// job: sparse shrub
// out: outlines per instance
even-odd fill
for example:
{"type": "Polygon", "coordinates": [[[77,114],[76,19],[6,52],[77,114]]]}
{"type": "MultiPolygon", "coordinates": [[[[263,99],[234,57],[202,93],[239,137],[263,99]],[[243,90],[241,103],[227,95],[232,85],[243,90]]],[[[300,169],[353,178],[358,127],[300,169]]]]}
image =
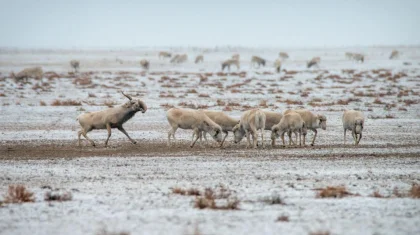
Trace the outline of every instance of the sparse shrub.
{"type": "Polygon", "coordinates": [[[303,102],[299,100],[292,100],[289,99],[285,100],[285,103],[289,105],[303,105],[303,102]]]}
{"type": "Polygon", "coordinates": [[[6,97],[6,95],[4,93],[0,93],[0,97],[6,97]]]}
{"type": "Polygon", "coordinates": [[[310,232],[309,235],[330,235],[330,232],[328,231],[313,231],[315,232],[310,232]]]}
{"type": "Polygon", "coordinates": [[[57,192],[53,192],[49,191],[45,193],[44,198],[45,201],[68,201],[72,200],[72,193],[70,192],[63,192],[61,193],[57,192]]]}
{"type": "Polygon", "coordinates": [[[78,85],[91,85],[92,83],[92,79],[89,77],[85,77],[83,78],[78,78],[74,79],[73,84],[78,85]]]}
{"type": "Polygon", "coordinates": [[[200,191],[199,190],[195,188],[183,189],[184,188],[174,187],[176,188],[172,188],[172,192],[175,194],[177,194],[189,196],[198,196],[200,195],[200,191]]]}
{"type": "Polygon", "coordinates": [[[371,196],[377,198],[383,198],[385,197],[378,192],[379,191],[374,191],[371,196]]]}
{"type": "Polygon", "coordinates": [[[409,192],[409,195],[413,198],[420,198],[420,184],[413,184],[409,192]]]}
{"type": "Polygon", "coordinates": [[[9,185],[8,189],[8,193],[4,196],[4,203],[17,203],[34,202],[35,200],[32,192],[28,191],[24,185],[9,185]]]}
{"type": "Polygon", "coordinates": [[[88,93],[88,98],[96,98],[97,96],[93,93],[88,93]]]}
{"type": "Polygon", "coordinates": [[[318,198],[340,198],[351,195],[354,195],[349,192],[348,192],[344,186],[336,186],[338,187],[332,186],[327,186],[329,187],[319,189],[319,191],[317,195],[318,198]]]}
{"type": "Polygon", "coordinates": [[[377,98],[372,102],[375,104],[386,104],[379,99],[379,98],[377,98]]]}
{"type": "Polygon", "coordinates": [[[285,215],[282,215],[278,217],[276,221],[279,222],[289,222],[289,217],[285,215]]]}
{"type": "Polygon", "coordinates": [[[228,106],[225,106],[223,109],[223,111],[232,111],[232,108],[228,106]]]}
{"type": "Polygon", "coordinates": [[[57,100],[54,100],[51,104],[51,106],[80,106],[82,105],[80,101],[71,100],[69,99],[70,100],[65,100],[61,101],[56,99],[57,100]]]}
{"type": "Polygon", "coordinates": [[[409,106],[413,104],[417,104],[420,102],[417,100],[407,100],[409,99],[403,101],[407,107],[408,106],[409,106]]]}
{"type": "Polygon", "coordinates": [[[267,100],[261,100],[259,104],[259,106],[264,107],[262,108],[267,108],[268,107],[267,102],[267,100]]]}
{"type": "Polygon", "coordinates": [[[205,209],[205,208],[217,210],[237,210],[240,202],[236,197],[231,197],[231,191],[227,188],[222,185],[217,186],[214,190],[210,188],[206,188],[203,195],[201,196],[197,196],[195,201],[194,203],[194,207],[200,209],[205,209]],[[223,205],[219,205],[216,203],[216,199],[225,199],[226,201],[227,202],[223,205]]]}
{"type": "Polygon", "coordinates": [[[217,105],[219,106],[223,106],[227,103],[222,100],[218,99],[217,101],[217,105]]]}
{"type": "Polygon", "coordinates": [[[190,89],[185,92],[187,93],[199,93],[194,89],[190,89]]]}
{"type": "Polygon", "coordinates": [[[103,228],[99,230],[96,234],[97,235],[130,235],[130,233],[125,231],[117,232],[111,232],[106,229],[107,228],[103,228]]]}
{"type": "Polygon", "coordinates": [[[40,102],[40,106],[46,106],[46,103],[45,102],[41,100],[40,102]]]}
{"type": "Polygon", "coordinates": [[[269,196],[262,199],[263,202],[270,205],[285,205],[285,204],[283,200],[280,196],[281,195],[271,195],[273,196],[269,196]]]}
{"type": "Polygon", "coordinates": [[[198,97],[208,98],[211,97],[207,94],[199,94],[198,97]]]}

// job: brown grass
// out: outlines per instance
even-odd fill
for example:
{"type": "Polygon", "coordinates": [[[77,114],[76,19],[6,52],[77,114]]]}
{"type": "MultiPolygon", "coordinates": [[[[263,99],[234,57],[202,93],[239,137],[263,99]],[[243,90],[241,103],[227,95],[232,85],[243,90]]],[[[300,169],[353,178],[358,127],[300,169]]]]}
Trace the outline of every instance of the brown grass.
{"type": "Polygon", "coordinates": [[[199,94],[198,97],[207,98],[211,97],[207,94],[199,94]]]}
{"type": "Polygon", "coordinates": [[[418,104],[419,102],[419,100],[411,100],[408,99],[403,101],[407,107],[408,106],[409,106],[413,104],[418,104]]]}
{"type": "Polygon", "coordinates": [[[292,100],[288,99],[284,101],[286,104],[291,105],[303,105],[303,102],[299,100],[292,100]]]}
{"type": "Polygon", "coordinates": [[[320,191],[317,193],[317,197],[320,198],[341,198],[346,196],[353,195],[352,193],[348,192],[346,188],[343,186],[329,186],[325,188],[317,189],[320,191]]]}
{"type": "Polygon", "coordinates": [[[24,185],[9,185],[8,189],[8,193],[4,196],[4,203],[19,203],[34,202],[35,200],[32,192],[28,191],[24,185]]]}
{"type": "Polygon", "coordinates": [[[328,231],[312,231],[314,232],[310,232],[309,235],[330,235],[330,232],[328,231]]]}
{"type": "Polygon", "coordinates": [[[40,106],[46,106],[46,103],[45,102],[41,100],[40,102],[40,106]]]}
{"type": "Polygon", "coordinates": [[[420,198],[420,184],[413,184],[409,192],[409,195],[413,198],[420,198]]]}
{"type": "Polygon", "coordinates": [[[130,233],[125,231],[117,232],[111,232],[106,229],[107,228],[103,228],[99,230],[96,234],[97,235],[130,235],[130,233]]]}
{"type": "Polygon", "coordinates": [[[282,215],[278,217],[276,221],[279,222],[289,222],[289,217],[285,215],[282,215]]]}
{"type": "Polygon", "coordinates": [[[262,203],[263,202],[270,205],[285,205],[285,203],[283,199],[278,195],[271,195],[273,196],[266,197],[262,199],[262,203]]]}
{"type": "Polygon", "coordinates": [[[171,109],[169,108],[174,108],[174,105],[169,104],[165,103],[167,104],[160,104],[160,106],[164,108],[166,110],[171,109]]]}
{"type": "Polygon", "coordinates": [[[55,100],[51,103],[51,106],[80,106],[82,105],[80,101],[72,100],[68,99],[70,100],[63,100],[61,101],[57,99],[55,100]]]}
{"type": "Polygon", "coordinates": [[[73,80],[73,84],[78,85],[91,85],[92,83],[92,79],[89,77],[85,77],[83,78],[77,78],[73,80]]]}
{"type": "Polygon", "coordinates": [[[224,111],[232,111],[232,108],[228,106],[226,106],[221,110],[224,111]]]}
{"type": "Polygon", "coordinates": [[[190,89],[185,92],[187,93],[199,93],[194,89],[190,89]]]}
{"type": "Polygon", "coordinates": [[[188,196],[197,196],[201,195],[199,190],[195,188],[183,189],[184,188],[174,187],[176,188],[172,188],[172,193],[177,194],[188,196]]]}
{"type": "Polygon", "coordinates": [[[227,103],[222,100],[218,99],[217,101],[217,105],[219,106],[223,106],[227,103]]]}
{"type": "Polygon", "coordinates": [[[0,93],[0,97],[6,97],[6,95],[4,93],[0,93]]]}
{"type": "Polygon", "coordinates": [[[195,201],[194,203],[194,207],[200,209],[204,209],[206,208],[216,210],[237,210],[240,202],[236,197],[231,197],[232,193],[229,189],[222,185],[220,185],[214,189],[210,188],[206,188],[204,192],[201,196],[197,196],[195,201]],[[221,205],[217,203],[216,202],[217,199],[225,199],[225,203],[221,205]]]}
{"type": "Polygon", "coordinates": [[[68,201],[72,200],[72,193],[70,192],[63,192],[61,193],[57,192],[53,192],[49,191],[45,193],[44,198],[45,201],[68,201]]]}
{"type": "Polygon", "coordinates": [[[378,192],[379,191],[374,191],[371,196],[377,198],[383,198],[385,197],[378,192]]]}

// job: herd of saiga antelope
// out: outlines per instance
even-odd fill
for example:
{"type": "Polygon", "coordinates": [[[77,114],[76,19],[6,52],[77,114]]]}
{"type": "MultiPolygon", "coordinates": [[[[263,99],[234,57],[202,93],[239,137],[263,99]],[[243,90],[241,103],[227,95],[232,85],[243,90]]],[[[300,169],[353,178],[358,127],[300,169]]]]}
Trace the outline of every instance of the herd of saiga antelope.
{"type": "MultiPolygon", "coordinates": [[[[174,140],[177,128],[193,130],[193,138],[190,147],[194,146],[196,142],[204,136],[207,142],[206,133],[209,133],[213,139],[220,143],[220,147],[222,147],[230,130],[234,135],[234,142],[239,143],[246,135],[247,139],[247,149],[251,144],[250,138],[252,135],[253,141],[253,148],[257,148],[258,136],[258,130],[261,133],[262,147],[264,147],[264,139],[263,130],[271,130],[271,143],[274,148],[276,138],[281,137],[283,145],[285,147],[284,135],[288,132],[289,140],[289,145],[296,145],[298,135],[299,137],[299,145],[302,146],[302,134],[304,146],[308,128],[314,132],[314,136],[311,145],[314,145],[317,134],[317,129],[321,128],[325,130],[327,118],[323,115],[319,114],[315,114],[310,111],[305,109],[287,110],[281,113],[256,109],[252,109],[244,112],[239,120],[235,119],[220,111],[200,110],[172,108],[167,111],[167,119],[171,128],[168,133],[168,146],[171,146],[171,135],[174,140]],[[295,143],[292,138],[292,133],[295,133],[295,143]]],[[[142,101],[138,99],[134,99],[130,96],[122,92],[130,101],[120,106],[101,111],[82,114],[77,117],[82,128],[78,133],[79,147],[81,144],[81,134],[95,147],[95,142],[87,136],[88,132],[94,129],[108,129],[108,136],[105,142],[105,146],[107,146],[111,133],[111,128],[116,128],[126,135],[132,143],[137,143],[128,134],[125,130],[122,125],[131,118],[139,111],[146,112],[147,108],[146,104],[142,101]]],[[[350,110],[346,110],[343,114],[342,119],[344,134],[344,144],[346,141],[346,131],[350,129],[355,145],[358,145],[362,137],[362,133],[364,124],[364,116],[360,111],[350,110]]],[[[159,52],[159,58],[172,58],[170,63],[183,63],[188,59],[186,54],[172,56],[170,52],[159,52]]],[[[222,71],[226,68],[230,69],[230,65],[235,65],[239,70],[239,54],[234,54],[231,59],[226,60],[222,64],[222,71]]],[[[355,53],[345,52],[346,58],[364,62],[364,55],[355,53]]],[[[288,53],[280,52],[280,59],[277,59],[274,64],[277,72],[280,72],[281,64],[281,59],[288,59],[288,53]]],[[[265,66],[266,61],[260,57],[253,56],[250,63],[265,66]]],[[[321,58],[315,57],[306,63],[308,68],[319,63],[321,58]]],[[[148,60],[141,60],[140,65],[145,69],[149,69],[150,64],[148,60]]],[[[76,71],[79,66],[79,61],[71,61],[71,65],[76,71]]],[[[390,59],[399,57],[399,52],[394,50],[391,54],[390,59]]],[[[204,57],[201,54],[196,57],[195,63],[202,62],[204,57]]]]}
{"type": "MultiPolygon", "coordinates": [[[[167,111],[167,119],[171,128],[168,133],[168,146],[170,146],[171,136],[175,139],[175,133],[178,128],[193,130],[193,139],[190,147],[194,146],[196,142],[204,136],[207,142],[206,133],[210,134],[222,148],[229,131],[234,132],[234,143],[239,143],[246,135],[247,139],[247,149],[251,144],[250,137],[254,138],[252,146],[257,149],[258,135],[258,129],[261,133],[262,147],[264,147],[264,130],[271,130],[271,145],[274,147],[276,138],[281,137],[283,145],[285,145],[284,136],[288,132],[289,140],[289,145],[296,145],[299,135],[299,145],[302,146],[302,134],[304,146],[308,128],[315,133],[311,145],[314,145],[317,134],[317,129],[321,128],[325,130],[327,118],[323,115],[315,114],[305,109],[287,110],[282,113],[254,109],[244,112],[239,120],[235,119],[220,111],[200,110],[172,108],[167,111]],[[295,143],[292,138],[292,133],[295,133],[295,143]]],[[[146,112],[147,107],[144,102],[121,92],[130,100],[123,105],[100,111],[81,114],[77,118],[82,128],[78,133],[78,142],[80,147],[82,134],[95,147],[95,142],[86,135],[93,129],[107,129],[108,135],[104,145],[107,146],[111,133],[111,128],[116,128],[126,135],[132,143],[136,143],[125,130],[122,125],[131,118],[139,111],[146,112]]],[[[358,145],[362,137],[364,122],[364,115],[359,111],[345,110],[342,117],[344,133],[344,144],[346,140],[346,131],[350,129],[355,145],[358,145]]],[[[42,69],[37,67],[24,70],[14,76],[16,81],[34,76],[42,78],[42,69]]],[[[239,54],[234,54],[232,58],[222,63],[222,70],[235,64],[239,70],[239,54]]],[[[171,63],[181,63],[187,61],[187,54],[176,55],[171,59],[171,63]]],[[[346,58],[364,62],[364,55],[346,52],[346,58]]],[[[260,57],[254,55],[250,63],[265,66],[266,61],[260,57]]],[[[315,57],[306,64],[308,68],[321,62],[319,57],[315,57]]],[[[77,71],[81,62],[73,60],[69,64],[77,71]]],[[[148,60],[141,60],[140,64],[144,69],[148,69],[150,64],[148,60]]],[[[173,57],[169,52],[159,52],[159,58],[173,57]]],[[[280,72],[281,64],[281,59],[277,59],[274,65],[277,71],[280,72]]],[[[399,51],[393,51],[389,59],[393,59],[399,56],[399,51]]],[[[203,62],[203,55],[198,55],[194,63],[203,62]]],[[[289,57],[287,53],[281,52],[279,57],[285,60],[289,57]]]]}

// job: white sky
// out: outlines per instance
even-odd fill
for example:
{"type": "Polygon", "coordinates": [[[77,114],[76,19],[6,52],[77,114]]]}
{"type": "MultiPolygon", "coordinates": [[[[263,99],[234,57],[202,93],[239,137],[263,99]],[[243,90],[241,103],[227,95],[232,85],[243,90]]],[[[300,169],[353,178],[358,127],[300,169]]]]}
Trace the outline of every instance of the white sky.
{"type": "Polygon", "coordinates": [[[27,0],[0,0],[0,47],[43,48],[108,47],[171,46],[220,46],[225,45],[259,47],[322,47],[386,45],[420,45],[420,0],[393,0],[355,0],[351,1],[337,0],[304,0],[298,1],[242,0],[232,1],[214,0],[210,1],[186,0],[150,0],[146,1],[110,0],[27,0]]]}

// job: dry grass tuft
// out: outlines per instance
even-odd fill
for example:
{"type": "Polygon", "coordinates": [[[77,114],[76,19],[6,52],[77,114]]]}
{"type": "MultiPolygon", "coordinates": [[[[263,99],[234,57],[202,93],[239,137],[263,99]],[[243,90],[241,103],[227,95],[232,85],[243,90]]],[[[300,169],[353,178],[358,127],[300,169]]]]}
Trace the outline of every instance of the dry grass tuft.
{"type": "Polygon", "coordinates": [[[226,106],[221,110],[226,111],[232,111],[232,108],[228,106],[226,106]]]}
{"type": "Polygon", "coordinates": [[[379,191],[374,191],[371,196],[377,198],[383,198],[385,197],[378,192],[379,191]]]}
{"type": "Polygon", "coordinates": [[[172,188],[172,193],[177,194],[188,196],[197,196],[201,195],[199,190],[195,188],[183,189],[184,188],[174,187],[176,188],[172,188]]]}
{"type": "Polygon", "coordinates": [[[330,232],[328,231],[313,231],[315,232],[310,232],[309,235],[330,235],[330,232]]]}
{"type": "Polygon", "coordinates": [[[279,216],[276,220],[278,222],[289,222],[289,217],[285,215],[283,215],[279,216]]]}
{"type": "Polygon", "coordinates": [[[409,192],[409,195],[413,198],[420,198],[420,184],[413,184],[409,192]]]}
{"type": "Polygon", "coordinates": [[[263,202],[270,205],[285,205],[285,204],[284,200],[279,196],[281,195],[271,195],[273,196],[266,197],[262,199],[262,203],[263,202]]]}
{"type": "Polygon", "coordinates": [[[0,97],[6,97],[6,95],[4,93],[0,93],[0,97]]]}
{"type": "Polygon", "coordinates": [[[194,203],[194,207],[200,209],[204,209],[206,208],[216,210],[237,210],[240,203],[240,201],[235,197],[231,197],[232,193],[230,190],[222,185],[220,185],[214,189],[210,188],[206,188],[203,195],[201,196],[197,196],[194,203]],[[223,199],[224,202],[221,206],[220,203],[216,203],[217,198],[218,199],[223,199]]]}
{"type": "Polygon", "coordinates": [[[318,189],[319,191],[317,195],[318,198],[341,198],[346,196],[353,195],[353,194],[347,191],[347,189],[343,186],[336,186],[338,187],[333,186],[329,186],[325,188],[318,189]]]}
{"type": "Polygon", "coordinates": [[[218,99],[217,101],[217,105],[219,106],[223,106],[227,103],[225,101],[218,99]]]}
{"type": "Polygon", "coordinates": [[[199,94],[198,97],[207,98],[211,97],[207,94],[199,94]]]}
{"type": "Polygon", "coordinates": [[[303,105],[303,102],[299,100],[292,100],[288,99],[284,101],[287,105],[303,105]]]}
{"type": "Polygon", "coordinates": [[[111,232],[106,229],[107,228],[103,228],[99,230],[96,234],[97,235],[130,235],[130,233],[125,231],[117,232],[111,232]]]}
{"type": "Polygon", "coordinates": [[[40,106],[46,106],[46,103],[45,102],[41,100],[40,102],[40,106]]]}
{"type": "Polygon", "coordinates": [[[45,193],[44,198],[45,201],[68,201],[72,200],[72,193],[70,192],[62,192],[64,193],[54,192],[49,191],[45,193]]]}
{"type": "Polygon", "coordinates": [[[62,101],[55,99],[57,100],[54,100],[51,104],[51,106],[80,106],[82,105],[80,101],[72,100],[68,99],[70,100],[62,100],[62,101]]]}
{"type": "Polygon", "coordinates": [[[73,84],[78,85],[91,85],[92,83],[92,79],[89,77],[85,77],[83,78],[77,78],[73,80],[73,84]]]}
{"type": "Polygon", "coordinates": [[[35,200],[32,192],[28,191],[24,185],[9,185],[8,192],[5,196],[3,202],[6,203],[17,203],[34,202],[35,200]]]}

